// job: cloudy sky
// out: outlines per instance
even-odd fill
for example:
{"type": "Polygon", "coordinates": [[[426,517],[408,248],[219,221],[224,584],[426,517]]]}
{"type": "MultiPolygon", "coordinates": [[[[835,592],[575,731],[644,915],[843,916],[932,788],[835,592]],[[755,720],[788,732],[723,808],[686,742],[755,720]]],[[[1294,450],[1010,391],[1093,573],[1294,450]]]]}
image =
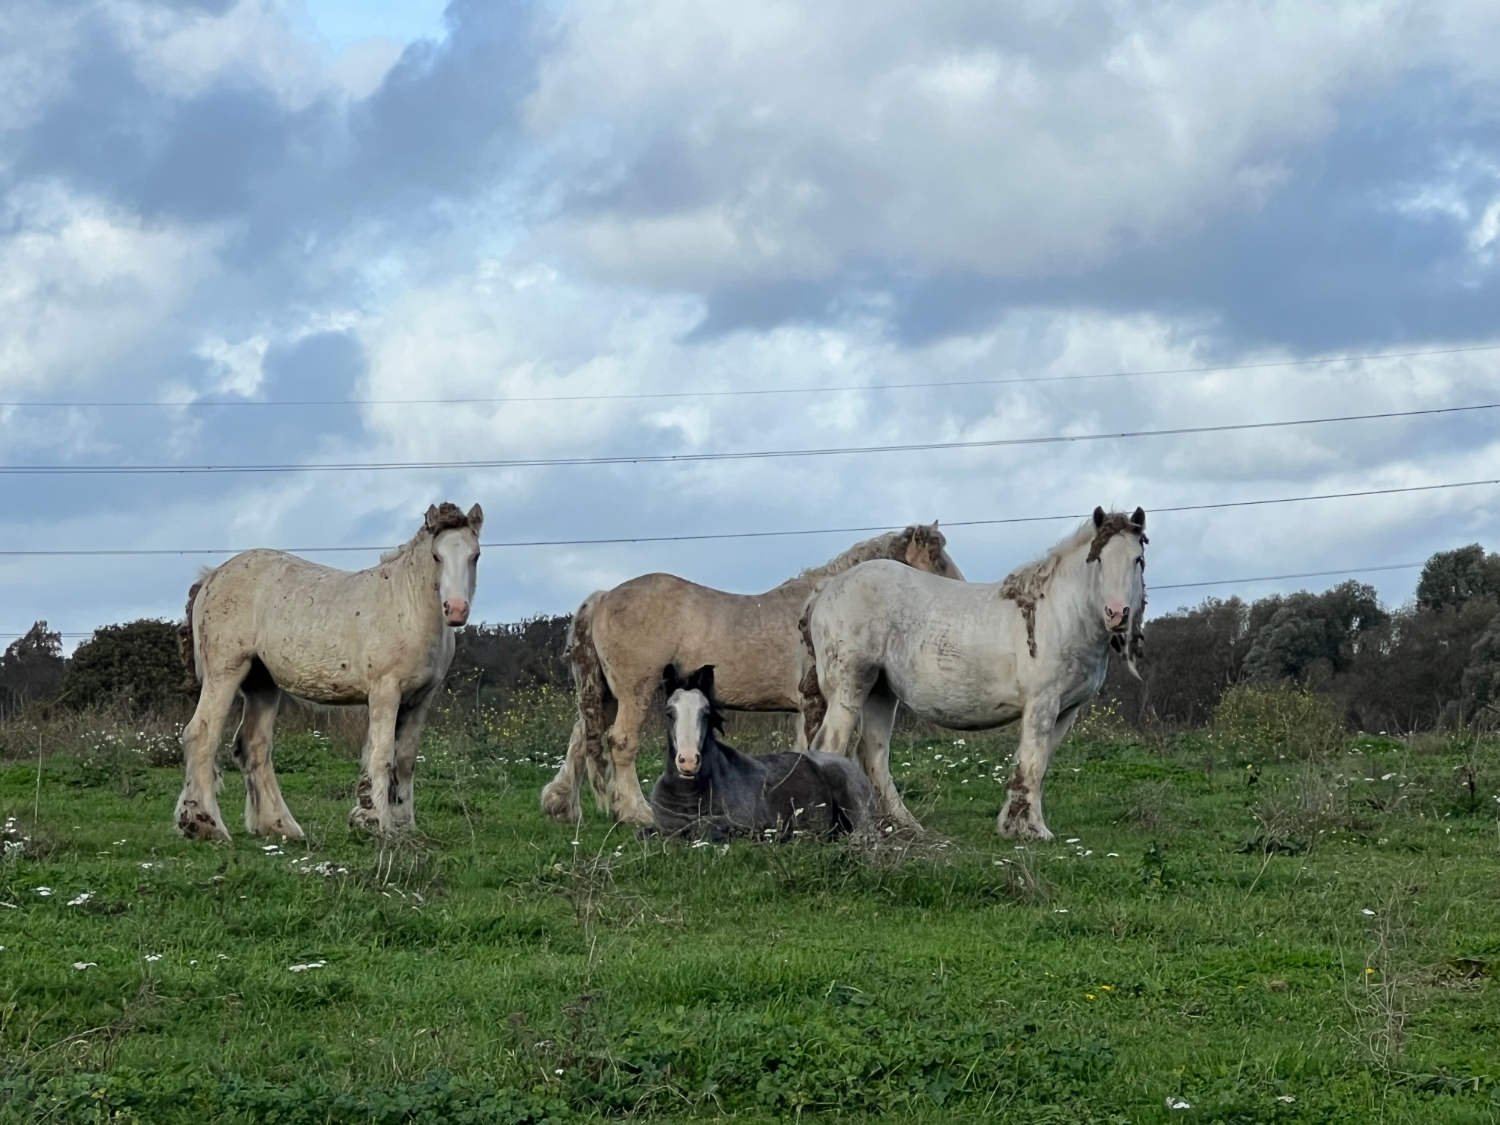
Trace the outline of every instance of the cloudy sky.
{"type": "MultiPolygon", "coordinates": [[[[464,0],[6,0],[0,17],[0,466],[53,467],[485,461],[962,442],[1216,426],[1500,403],[1500,7],[1488,1],[1187,4],[656,0],[530,4],[464,0]]],[[[1500,488],[1480,486],[1246,508],[1156,509],[1500,477],[1500,410],[1215,433],[859,455],[682,463],[160,475],[6,473],[0,481],[0,631],[21,632],[39,617],[72,634],[139,616],[175,617],[203,555],[18,555],[13,552],[367,546],[404,541],[430,501],[483,502],[488,542],[902,525],[939,516],[969,577],[993,580],[1057,539],[1069,522],[975,523],[1143,504],[1151,515],[1153,612],[1220,595],[1328,585],[1338,578],[1172,589],[1169,584],[1406,563],[1475,540],[1500,549],[1500,488]]],[[[569,610],[589,591],[656,568],[739,591],[766,587],[863,536],[838,532],[768,539],[492,549],[485,554],[475,612],[489,622],[569,610]]],[[[1360,573],[1392,604],[1410,597],[1416,570],[1360,573]]],[[[341,566],[369,565],[373,551],[312,556],[341,566]]]]}

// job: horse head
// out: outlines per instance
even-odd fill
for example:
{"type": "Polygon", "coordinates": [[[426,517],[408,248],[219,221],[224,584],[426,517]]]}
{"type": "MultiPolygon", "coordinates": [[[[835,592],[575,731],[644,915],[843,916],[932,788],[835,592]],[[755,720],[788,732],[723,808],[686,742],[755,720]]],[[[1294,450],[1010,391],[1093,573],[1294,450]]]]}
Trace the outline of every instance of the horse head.
{"type": "Polygon", "coordinates": [[[689,780],[695,778],[703,767],[714,742],[714,733],[723,733],[724,719],[713,698],[714,665],[703,665],[684,679],[679,675],[674,665],[667,665],[663,671],[663,682],[667,695],[668,726],[666,767],[668,772],[689,780]]]}
{"type": "Polygon", "coordinates": [[[1125,656],[1131,668],[1135,672],[1135,660],[1142,648],[1141,633],[1146,601],[1144,548],[1149,541],[1144,533],[1145,513],[1139,506],[1127,517],[1122,512],[1106,513],[1102,507],[1096,507],[1093,514],[1094,533],[1086,559],[1087,564],[1097,563],[1097,588],[1101,595],[1103,621],[1113,648],[1125,656]]]}
{"type": "Polygon", "coordinates": [[[446,501],[429,507],[425,515],[424,529],[430,537],[431,554],[437,571],[436,587],[447,624],[455,629],[467,623],[477,580],[477,564],[481,553],[479,539],[483,523],[483,510],[477,503],[466,513],[452,503],[446,501]]]}
{"type": "Polygon", "coordinates": [[[946,538],[938,529],[938,520],[929,525],[914,524],[905,528],[899,540],[902,552],[900,559],[915,569],[962,581],[963,574],[946,551],[946,538]]]}

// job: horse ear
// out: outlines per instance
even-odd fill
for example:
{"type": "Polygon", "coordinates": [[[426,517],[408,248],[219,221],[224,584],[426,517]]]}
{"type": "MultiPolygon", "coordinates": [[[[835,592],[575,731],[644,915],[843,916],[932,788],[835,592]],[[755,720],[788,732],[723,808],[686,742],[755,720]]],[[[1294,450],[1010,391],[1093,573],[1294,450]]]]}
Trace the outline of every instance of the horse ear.
{"type": "Polygon", "coordinates": [[[482,508],[477,502],[471,508],[467,514],[467,519],[470,527],[476,535],[480,534],[483,525],[484,515],[482,508]]]}
{"type": "Polygon", "coordinates": [[[702,666],[689,675],[686,686],[690,689],[699,690],[707,699],[713,699],[714,667],[711,663],[702,666]]]}
{"type": "Polygon", "coordinates": [[[426,529],[431,532],[436,532],[437,528],[439,510],[437,504],[431,504],[426,512],[424,519],[424,525],[426,529]]]}
{"type": "Polygon", "coordinates": [[[668,696],[683,685],[674,664],[667,664],[662,670],[662,682],[668,696]]]}
{"type": "Polygon", "coordinates": [[[1144,528],[1146,515],[1143,509],[1138,506],[1131,515],[1130,522],[1136,529],[1140,530],[1144,528]]]}
{"type": "Polygon", "coordinates": [[[1093,522],[1096,529],[1101,528],[1105,522],[1106,514],[1104,510],[1101,506],[1096,506],[1093,512],[1093,522]]]}

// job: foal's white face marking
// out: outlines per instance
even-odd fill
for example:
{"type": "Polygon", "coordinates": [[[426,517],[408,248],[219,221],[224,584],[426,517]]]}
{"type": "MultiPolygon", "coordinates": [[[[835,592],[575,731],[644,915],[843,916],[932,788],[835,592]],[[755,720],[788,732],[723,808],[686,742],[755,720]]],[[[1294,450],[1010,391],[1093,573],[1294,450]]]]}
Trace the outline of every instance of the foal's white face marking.
{"type": "Polygon", "coordinates": [[[1100,588],[1104,596],[1103,616],[1106,627],[1111,633],[1126,633],[1132,619],[1139,621],[1144,613],[1145,592],[1144,573],[1144,544],[1140,536],[1130,531],[1123,531],[1112,535],[1100,552],[1098,560],[1100,588]]]}
{"type": "Polygon", "coordinates": [[[432,545],[433,557],[438,566],[438,593],[448,626],[459,627],[465,625],[468,619],[477,580],[477,565],[480,554],[478,539],[473,530],[465,528],[456,528],[443,531],[434,537],[432,545]]]}
{"type": "Polygon", "coordinates": [[[678,689],[669,696],[667,705],[677,772],[686,779],[695,777],[701,766],[701,751],[708,734],[710,707],[707,697],[696,689],[678,689]]]}

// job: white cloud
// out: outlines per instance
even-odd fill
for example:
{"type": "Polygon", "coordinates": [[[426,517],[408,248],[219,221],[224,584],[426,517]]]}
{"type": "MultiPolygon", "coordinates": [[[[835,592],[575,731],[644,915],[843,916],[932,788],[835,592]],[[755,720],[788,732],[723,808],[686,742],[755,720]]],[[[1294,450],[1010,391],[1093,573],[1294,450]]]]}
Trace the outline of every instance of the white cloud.
{"type": "Polygon", "coordinates": [[[0,388],[24,391],[42,387],[52,391],[105,379],[130,348],[153,337],[211,270],[223,232],[215,227],[149,223],[104,202],[54,183],[32,183],[11,193],[0,209],[6,234],[0,234],[0,319],[8,328],[0,337],[0,388]]]}
{"type": "Polygon", "coordinates": [[[234,344],[218,336],[210,336],[195,349],[195,354],[210,365],[214,393],[251,396],[258,390],[264,376],[263,361],[270,342],[264,335],[256,334],[234,344]]]}
{"type": "Polygon", "coordinates": [[[919,271],[965,270],[1004,276],[1067,274],[1095,265],[1125,245],[1186,234],[1224,210],[1258,206],[1281,178],[1283,160],[1333,127],[1340,97],[1379,82],[1399,67],[1407,21],[1402,4],[1252,5],[1223,3],[1111,14],[968,5],[764,4],[708,7],[679,0],[578,7],[562,18],[561,46],[544,60],[528,118],[533,132],[560,147],[559,175],[575,176],[595,201],[560,219],[546,234],[606,278],[689,287],[756,276],[771,280],[825,276],[841,265],[882,258],[919,271]]]}

